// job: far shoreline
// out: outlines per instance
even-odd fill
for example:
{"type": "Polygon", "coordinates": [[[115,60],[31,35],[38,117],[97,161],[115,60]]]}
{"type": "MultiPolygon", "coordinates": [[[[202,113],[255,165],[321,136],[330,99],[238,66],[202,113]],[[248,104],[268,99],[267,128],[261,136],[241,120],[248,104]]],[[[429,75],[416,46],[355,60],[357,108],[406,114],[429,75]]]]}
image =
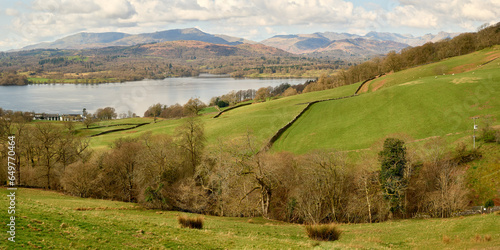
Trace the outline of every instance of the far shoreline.
{"type": "MultiPolygon", "coordinates": [[[[51,82],[28,82],[30,83],[20,85],[16,84],[12,84],[0,85],[0,87],[9,86],[16,86],[39,85],[48,85],[61,84],[65,85],[69,84],[80,85],[96,85],[112,83],[140,82],[146,80],[157,80],[159,81],[170,78],[202,78],[207,79],[228,78],[232,78],[236,80],[253,79],[271,80],[278,79],[293,79],[316,80],[320,77],[316,76],[314,77],[300,76],[275,76],[277,77],[269,76],[252,76],[236,77],[229,75],[204,74],[203,74],[196,76],[174,76],[156,79],[148,78],[137,80],[124,80],[112,81],[114,80],[109,81],[91,82],[76,82],[78,81],[70,82],[66,81],[76,80],[80,81],[83,79],[64,79],[63,81],[51,82]],[[201,75],[214,75],[212,76],[200,76],[201,75]]],[[[87,79],[90,80],[97,80],[95,79],[87,79]]]]}

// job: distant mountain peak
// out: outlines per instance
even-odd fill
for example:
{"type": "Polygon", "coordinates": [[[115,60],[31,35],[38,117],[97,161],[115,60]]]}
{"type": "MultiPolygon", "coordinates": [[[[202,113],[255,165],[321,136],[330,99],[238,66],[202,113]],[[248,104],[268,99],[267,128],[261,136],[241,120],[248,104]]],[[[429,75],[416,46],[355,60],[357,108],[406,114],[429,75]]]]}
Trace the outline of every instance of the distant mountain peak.
{"type": "Polygon", "coordinates": [[[295,54],[318,53],[326,53],[329,51],[337,51],[333,54],[337,55],[344,53],[350,56],[355,55],[362,57],[381,54],[385,54],[392,50],[398,51],[409,46],[418,46],[430,41],[434,42],[457,35],[445,32],[440,32],[436,35],[429,34],[421,37],[415,37],[412,35],[387,32],[382,32],[370,31],[363,36],[354,34],[331,32],[318,32],[310,34],[277,35],[260,42],[266,45],[276,47],[295,54]]]}
{"type": "Polygon", "coordinates": [[[82,32],[59,39],[53,42],[46,42],[24,47],[22,50],[37,49],[72,49],[99,48],[113,46],[127,46],[150,43],[170,41],[187,40],[199,41],[217,44],[235,45],[243,43],[256,43],[245,39],[226,36],[222,36],[209,34],[202,31],[197,28],[187,28],[183,29],[175,29],[159,31],[149,33],[135,34],[135,35],[117,32],[92,33],[88,32],[82,32]]]}

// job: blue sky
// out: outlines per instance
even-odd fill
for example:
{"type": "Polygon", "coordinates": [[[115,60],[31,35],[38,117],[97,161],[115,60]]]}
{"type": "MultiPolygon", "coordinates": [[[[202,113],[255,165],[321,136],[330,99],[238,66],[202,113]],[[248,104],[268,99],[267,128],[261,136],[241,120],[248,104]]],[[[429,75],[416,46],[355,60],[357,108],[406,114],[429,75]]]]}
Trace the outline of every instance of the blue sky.
{"type": "Polygon", "coordinates": [[[363,35],[370,31],[389,32],[418,35],[442,31],[453,32],[466,32],[475,31],[482,23],[498,23],[500,15],[500,0],[390,0],[386,1],[344,0],[227,0],[223,1],[213,0],[171,0],[167,1],[155,0],[81,0],[77,1],[63,0],[0,0],[0,51],[19,48],[31,44],[47,41],[53,41],[62,37],[80,32],[116,32],[137,33],[152,32],[169,29],[196,27],[208,33],[230,35],[258,41],[280,34],[303,34],[328,31],[337,32],[345,32],[363,35]]]}

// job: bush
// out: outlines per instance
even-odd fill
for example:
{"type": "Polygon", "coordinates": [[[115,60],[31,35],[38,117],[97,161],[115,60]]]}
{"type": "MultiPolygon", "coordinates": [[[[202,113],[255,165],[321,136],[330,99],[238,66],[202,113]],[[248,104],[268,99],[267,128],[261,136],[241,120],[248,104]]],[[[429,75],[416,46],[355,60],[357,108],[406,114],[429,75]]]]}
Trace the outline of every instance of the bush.
{"type": "Polygon", "coordinates": [[[482,156],[481,152],[477,149],[467,149],[466,144],[462,143],[457,146],[457,147],[454,154],[454,161],[458,164],[464,164],[472,161],[478,159],[480,159],[482,156]]]}
{"type": "Polygon", "coordinates": [[[494,207],[494,205],[495,205],[493,200],[491,199],[490,199],[486,201],[484,207],[488,208],[490,207],[494,207]]]}
{"type": "Polygon", "coordinates": [[[182,228],[190,228],[201,229],[203,228],[203,224],[204,218],[200,216],[196,217],[189,217],[185,215],[177,217],[178,221],[182,228]]]}
{"type": "Polygon", "coordinates": [[[326,224],[308,225],[305,228],[309,238],[316,240],[327,241],[334,241],[339,239],[341,235],[342,231],[334,224],[330,224],[326,224]]]}
{"type": "Polygon", "coordinates": [[[220,100],[217,102],[217,106],[220,108],[229,106],[229,102],[228,101],[220,100]]]}

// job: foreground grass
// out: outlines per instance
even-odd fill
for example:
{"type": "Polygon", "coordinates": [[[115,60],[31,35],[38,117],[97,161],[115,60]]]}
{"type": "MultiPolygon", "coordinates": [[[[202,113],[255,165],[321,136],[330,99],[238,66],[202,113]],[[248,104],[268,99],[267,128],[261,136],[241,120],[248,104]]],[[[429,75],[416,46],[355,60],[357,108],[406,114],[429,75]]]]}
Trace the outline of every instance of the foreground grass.
{"type": "MultiPolygon", "coordinates": [[[[72,249],[77,248],[120,249],[145,248],[163,249],[168,248],[201,249],[300,249],[316,247],[325,249],[338,248],[419,248],[423,249],[450,248],[490,248],[500,245],[500,216],[495,214],[446,219],[404,220],[373,224],[352,224],[338,226],[343,232],[340,240],[333,242],[320,242],[309,239],[306,234],[304,226],[268,220],[261,218],[237,218],[205,216],[204,228],[200,230],[182,228],[178,225],[177,216],[183,213],[152,210],[146,210],[135,204],[121,202],[73,197],[54,192],[31,189],[19,189],[17,193],[16,243],[8,242],[6,230],[2,230],[2,241],[0,249],[11,249],[23,247],[32,248],[72,249]],[[443,241],[443,236],[449,237],[451,241],[443,241]],[[491,236],[490,241],[484,240],[484,236],[491,236]],[[476,240],[476,235],[480,236],[482,240],[476,240]]],[[[6,206],[1,206],[6,209],[0,213],[1,221],[5,224],[9,223],[6,206]]],[[[2,187],[0,202],[7,205],[6,189],[2,187]]]]}

